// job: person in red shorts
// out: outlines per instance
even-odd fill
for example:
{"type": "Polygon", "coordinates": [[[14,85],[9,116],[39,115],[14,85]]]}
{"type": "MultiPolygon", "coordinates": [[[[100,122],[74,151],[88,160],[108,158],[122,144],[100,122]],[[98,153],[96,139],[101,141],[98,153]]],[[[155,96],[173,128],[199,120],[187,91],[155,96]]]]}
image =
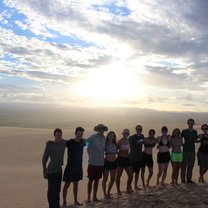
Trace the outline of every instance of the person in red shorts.
{"type": "Polygon", "coordinates": [[[88,182],[88,197],[86,201],[85,201],[87,204],[91,202],[91,198],[92,186],[93,186],[93,202],[97,202],[101,201],[97,198],[97,194],[99,183],[99,181],[102,177],[104,166],[104,155],[105,149],[106,139],[104,135],[104,132],[108,130],[108,127],[102,124],[98,124],[98,125],[94,127],[94,131],[98,133],[94,134],[87,139],[88,147],[87,149],[89,157],[88,166],[88,171],[87,169],[89,181],[88,182]]]}

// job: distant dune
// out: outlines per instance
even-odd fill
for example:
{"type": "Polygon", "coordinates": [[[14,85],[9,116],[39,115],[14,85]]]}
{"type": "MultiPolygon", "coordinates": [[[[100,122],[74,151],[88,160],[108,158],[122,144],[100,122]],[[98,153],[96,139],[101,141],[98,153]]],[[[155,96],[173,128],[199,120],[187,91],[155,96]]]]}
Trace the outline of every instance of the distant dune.
{"type": "Polygon", "coordinates": [[[197,123],[201,123],[208,122],[208,113],[186,112],[175,112],[159,111],[147,109],[133,108],[106,108],[102,107],[98,108],[77,108],[58,106],[53,105],[35,104],[5,104],[0,104],[0,126],[26,127],[33,128],[54,128],[58,126],[65,128],[73,128],[80,125],[88,128],[92,128],[95,124],[100,123],[104,123],[111,127],[115,129],[119,128],[135,126],[135,124],[140,123],[144,125],[173,125],[175,124],[186,125],[186,120],[191,117],[195,119],[197,123]]]}

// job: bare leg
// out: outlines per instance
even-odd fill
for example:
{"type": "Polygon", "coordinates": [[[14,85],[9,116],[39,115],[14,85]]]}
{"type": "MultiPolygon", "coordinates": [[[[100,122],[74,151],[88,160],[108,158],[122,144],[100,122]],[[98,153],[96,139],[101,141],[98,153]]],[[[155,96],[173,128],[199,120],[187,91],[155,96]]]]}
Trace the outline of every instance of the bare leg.
{"type": "Polygon", "coordinates": [[[164,168],[162,178],[162,184],[163,186],[167,175],[167,171],[169,163],[165,163],[164,166],[164,168]]]}
{"type": "Polygon", "coordinates": [[[139,171],[138,173],[134,173],[135,175],[134,179],[135,181],[134,189],[137,190],[139,190],[138,183],[139,175],[139,171]]]}
{"type": "Polygon", "coordinates": [[[109,171],[108,170],[104,170],[103,172],[103,176],[102,185],[104,197],[106,197],[107,196],[106,191],[106,184],[108,179],[109,171]]]}
{"type": "Polygon", "coordinates": [[[174,186],[175,185],[176,175],[177,167],[177,163],[172,161],[171,163],[172,165],[172,185],[174,186]]]}
{"type": "Polygon", "coordinates": [[[117,167],[117,171],[116,182],[117,193],[120,194],[121,194],[120,187],[120,179],[123,172],[123,168],[119,167],[117,167]]]}
{"type": "Polygon", "coordinates": [[[132,184],[133,172],[132,167],[128,167],[126,168],[125,169],[125,170],[128,176],[127,185],[127,187],[126,192],[131,193],[132,191],[131,182],[132,184]]]}
{"type": "Polygon", "coordinates": [[[79,203],[78,198],[77,200],[78,192],[78,181],[74,182],[73,183],[73,187],[74,201],[74,205],[82,205],[82,203],[79,203]]]}
{"type": "Polygon", "coordinates": [[[110,192],[115,181],[116,175],[116,170],[111,170],[110,173],[110,181],[108,187],[107,196],[110,197],[110,195],[111,197],[110,192]]]}
{"type": "Polygon", "coordinates": [[[86,203],[90,203],[91,202],[91,198],[92,186],[93,180],[90,180],[89,178],[88,185],[88,197],[86,201],[86,203]]]}
{"type": "Polygon", "coordinates": [[[157,185],[159,185],[159,181],[163,171],[163,164],[159,163],[158,164],[158,168],[157,181],[157,185]]]}
{"type": "Polygon", "coordinates": [[[70,185],[70,183],[65,182],[63,189],[63,205],[66,205],[67,204],[66,200],[67,194],[68,189],[70,185]]]}
{"type": "Polygon", "coordinates": [[[145,167],[142,167],[141,172],[141,176],[143,188],[145,188],[145,175],[144,177],[145,171],[145,167]]]}
{"type": "Polygon", "coordinates": [[[178,185],[178,180],[179,172],[181,168],[181,162],[177,162],[177,166],[175,178],[175,184],[178,185]]]}
{"type": "Polygon", "coordinates": [[[149,173],[149,175],[147,181],[147,186],[149,186],[149,182],[153,174],[153,167],[148,167],[149,173]]]}
{"type": "Polygon", "coordinates": [[[99,184],[99,179],[97,179],[94,181],[93,194],[93,201],[100,201],[97,197],[98,186],[99,184]]]}

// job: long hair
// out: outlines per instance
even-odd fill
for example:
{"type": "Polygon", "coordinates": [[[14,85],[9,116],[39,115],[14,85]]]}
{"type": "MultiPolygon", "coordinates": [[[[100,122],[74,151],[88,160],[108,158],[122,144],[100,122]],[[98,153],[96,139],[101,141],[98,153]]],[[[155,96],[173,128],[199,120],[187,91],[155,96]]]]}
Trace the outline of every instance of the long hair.
{"type": "Polygon", "coordinates": [[[108,145],[109,139],[109,135],[113,133],[114,134],[114,138],[112,142],[113,142],[113,145],[114,143],[117,147],[117,144],[116,135],[114,131],[111,131],[107,134],[106,139],[106,145],[108,145]]]}
{"type": "Polygon", "coordinates": [[[181,134],[181,132],[179,128],[175,128],[172,133],[172,137],[176,136],[174,134],[175,131],[177,131],[179,132],[179,137],[181,134]]]}

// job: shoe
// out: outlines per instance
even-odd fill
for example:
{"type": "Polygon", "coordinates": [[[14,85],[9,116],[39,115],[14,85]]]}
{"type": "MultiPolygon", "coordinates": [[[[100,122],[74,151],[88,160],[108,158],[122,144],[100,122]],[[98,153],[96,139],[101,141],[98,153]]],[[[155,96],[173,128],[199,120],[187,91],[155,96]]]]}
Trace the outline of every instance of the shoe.
{"type": "Polygon", "coordinates": [[[195,184],[196,183],[191,180],[187,180],[187,183],[195,184]]]}
{"type": "Polygon", "coordinates": [[[183,180],[180,182],[185,184],[186,182],[187,181],[183,180]]]}
{"type": "Polygon", "coordinates": [[[65,203],[64,205],[63,203],[62,208],[68,208],[68,207],[65,203]]]}

